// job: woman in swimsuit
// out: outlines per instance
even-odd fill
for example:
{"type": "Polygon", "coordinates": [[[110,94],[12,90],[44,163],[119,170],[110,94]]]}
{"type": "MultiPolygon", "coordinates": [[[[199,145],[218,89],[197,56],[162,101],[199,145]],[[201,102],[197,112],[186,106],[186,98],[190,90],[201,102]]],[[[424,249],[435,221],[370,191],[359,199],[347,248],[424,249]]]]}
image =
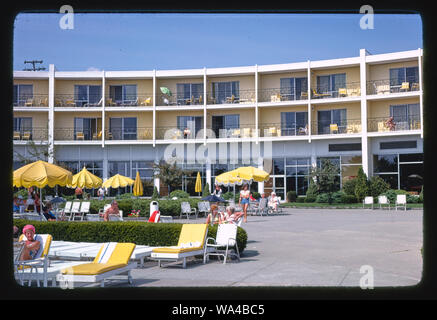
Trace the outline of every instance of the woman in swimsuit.
{"type": "Polygon", "coordinates": [[[249,200],[250,192],[248,189],[248,185],[246,184],[245,184],[240,192],[239,204],[242,205],[244,216],[244,222],[247,222],[247,208],[249,204],[249,200]]]}
{"type": "Polygon", "coordinates": [[[30,260],[34,259],[39,250],[41,245],[40,241],[34,239],[35,233],[35,227],[32,225],[27,225],[23,227],[23,234],[25,235],[26,239],[24,247],[21,255],[20,260],[30,260]]]}

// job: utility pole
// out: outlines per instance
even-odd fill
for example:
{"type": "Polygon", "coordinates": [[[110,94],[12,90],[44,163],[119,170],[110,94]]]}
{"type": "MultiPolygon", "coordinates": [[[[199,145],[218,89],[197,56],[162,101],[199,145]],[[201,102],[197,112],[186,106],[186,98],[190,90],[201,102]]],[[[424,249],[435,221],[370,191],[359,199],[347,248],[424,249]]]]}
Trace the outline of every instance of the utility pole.
{"type": "Polygon", "coordinates": [[[27,61],[28,60],[24,61],[25,64],[29,63],[32,64],[33,68],[32,69],[24,68],[23,71],[37,71],[46,70],[46,68],[44,67],[37,67],[36,69],[35,64],[39,63],[37,64],[41,64],[44,62],[41,60],[35,60],[27,61]]]}

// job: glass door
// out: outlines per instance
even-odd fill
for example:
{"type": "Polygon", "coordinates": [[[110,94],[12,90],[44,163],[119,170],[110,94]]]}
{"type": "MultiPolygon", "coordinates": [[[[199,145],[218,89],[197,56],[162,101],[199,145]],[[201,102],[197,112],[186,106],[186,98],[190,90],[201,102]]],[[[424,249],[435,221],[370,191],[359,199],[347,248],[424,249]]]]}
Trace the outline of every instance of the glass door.
{"type": "Polygon", "coordinates": [[[123,140],[136,140],[137,138],[137,118],[133,117],[129,117],[131,118],[123,118],[123,140]]]}
{"type": "Polygon", "coordinates": [[[331,110],[324,110],[322,111],[318,111],[318,134],[328,134],[330,133],[331,115],[331,110]]]}

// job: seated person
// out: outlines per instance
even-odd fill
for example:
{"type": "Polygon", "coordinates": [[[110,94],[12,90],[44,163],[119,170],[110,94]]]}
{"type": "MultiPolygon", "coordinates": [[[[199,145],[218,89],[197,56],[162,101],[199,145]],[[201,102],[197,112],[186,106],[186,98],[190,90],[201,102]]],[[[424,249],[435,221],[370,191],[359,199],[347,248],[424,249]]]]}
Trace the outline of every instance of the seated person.
{"type": "Polygon", "coordinates": [[[109,216],[110,214],[115,215],[119,215],[119,211],[118,204],[116,200],[113,200],[110,207],[104,212],[104,216],[103,217],[104,221],[109,221],[109,216]]]}
{"type": "Polygon", "coordinates": [[[257,201],[253,196],[252,192],[251,194],[250,192],[249,199],[251,201],[257,201]]]}
{"type": "Polygon", "coordinates": [[[274,210],[275,211],[277,211],[279,204],[279,198],[277,197],[275,192],[272,192],[269,198],[268,202],[268,206],[274,210]]]}
{"type": "Polygon", "coordinates": [[[23,227],[23,233],[27,239],[20,257],[20,260],[31,260],[35,258],[41,246],[41,242],[35,239],[35,227],[32,225],[27,225],[23,227]]]}
{"type": "Polygon", "coordinates": [[[236,224],[240,218],[244,216],[244,214],[242,211],[238,212],[235,212],[235,208],[231,206],[227,206],[225,214],[222,217],[220,223],[232,223],[236,224]]]}
{"type": "Polygon", "coordinates": [[[210,206],[211,211],[208,215],[205,223],[208,224],[216,224],[220,223],[220,214],[218,211],[218,206],[215,204],[214,204],[210,206]]]}
{"type": "Polygon", "coordinates": [[[14,197],[13,200],[13,212],[16,213],[14,212],[19,212],[20,208],[19,210],[18,197],[14,197]]]}
{"type": "Polygon", "coordinates": [[[56,216],[52,213],[51,208],[52,210],[51,204],[49,201],[48,204],[45,206],[43,206],[43,214],[48,221],[56,221],[56,216]]]}

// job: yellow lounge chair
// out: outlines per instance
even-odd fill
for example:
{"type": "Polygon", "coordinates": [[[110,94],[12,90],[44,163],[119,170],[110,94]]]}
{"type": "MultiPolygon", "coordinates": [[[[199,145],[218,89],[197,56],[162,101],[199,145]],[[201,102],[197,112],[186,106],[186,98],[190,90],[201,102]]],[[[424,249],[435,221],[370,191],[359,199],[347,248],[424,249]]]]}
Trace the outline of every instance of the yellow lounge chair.
{"type": "MultiPolygon", "coordinates": [[[[20,261],[18,256],[16,261],[14,263],[15,270],[15,274],[22,286],[24,283],[24,279],[29,281],[28,285],[30,286],[33,279],[37,280],[37,285],[39,288],[39,281],[38,274],[33,273],[33,270],[37,271],[36,268],[43,268],[43,282],[44,286],[47,286],[47,269],[50,263],[48,256],[52,240],[52,236],[49,234],[35,234],[34,239],[40,242],[40,248],[35,256],[35,258],[31,260],[20,261]]],[[[23,233],[19,238],[19,242],[28,240],[23,233]]]]}
{"type": "Polygon", "coordinates": [[[183,224],[180,234],[178,244],[177,246],[162,247],[153,249],[151,255],[151,260],[157,260],[160,267],[161,267],[161,261],[176,261],[183,260],[182,268],[186,268],[186,258],[198,255],[204,255],[205,245],[205,241],[208,229],[208,224],[183,224]]]}
{"type": "Polygon", "coordinates": [[[329,93],[317,93],[315,89],[312,89],[313,96],[314,98],[325,97],[331,97],[331,94],[329,93]]]}
{"type": "Polygon", "coordinates": [[[100,283],[100,287],[104,287],[105,279],[116,275],[127,274],[128,283],[132,284],[132,279],[130,273],[132,269],[136,268],[137,264],[136,262],[129,262],[129,261],[136,246],[134,243],[122,243],[111,242],[103,244],[93,262],[79,265],[71,267],[61,270],[56,279],[61,282],[68,283],[80,282],[91,283],[100,283]]]}

